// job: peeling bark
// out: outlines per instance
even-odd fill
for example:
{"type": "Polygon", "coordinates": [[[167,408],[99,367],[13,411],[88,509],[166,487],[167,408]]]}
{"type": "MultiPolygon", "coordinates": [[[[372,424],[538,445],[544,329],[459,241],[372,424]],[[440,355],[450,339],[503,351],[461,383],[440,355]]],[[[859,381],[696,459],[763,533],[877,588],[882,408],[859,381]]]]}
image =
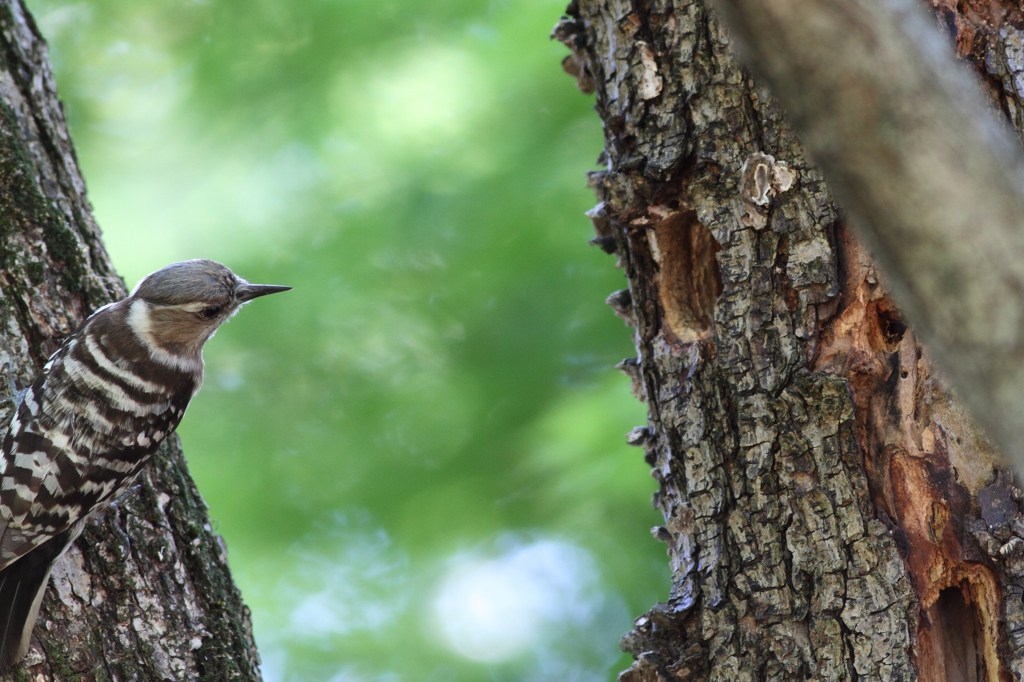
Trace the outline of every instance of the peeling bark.
{"type": "MultiPolygon", "coordinates": [[[[211,530],[205,506],[187,472],[177,439],[172,439],[130,493],[90,523],[79,542],[56,565],[26,660],[6,679],[63,680],[198,680],[259,679],[258,659],[250,630],[248,612],[230,578],[223,546],[211,530]]],[[[46,358],[92,309],[126,294],[111,264],[89,206],[48,61],[45,43],[20,0],[0,2],[0,311],[0,366],[12,381],[23,386],[31,382],[46,358]]],[[[7,423],[13,403],[9,397],[0,410],[0,423],[7,423]]]]}
{"type": "MultiPolygon", "coordinates": [[[[1021,493],[997,453],[944,382],[893,302],[871,260],[851,233],[817,167],[808,159],[771,94],[737,64],[729,36],[701,1],[577,0],[554,32],[572,50],[564,65],[584,92],[593,92],[605,132],[604,169],[590,175],[600,203],[590,213],[599,246],[617,257],[630,286],[607,301],[634,328],[638,356],[619,363],[650,410],[648,424],[629,433],[628,442],[642,447],[660,488],[653,499],[666,521],[654,534],[667,545],[673,580],[667,600],[640,618],[621,643],[636,660],[621,680],[1024,680],[1024,520],[1021,493]]],[[[1021,131],[1022,13],[990,3],[936,2],[937,26],[984,79],[989,96],[1021,131]]]]}

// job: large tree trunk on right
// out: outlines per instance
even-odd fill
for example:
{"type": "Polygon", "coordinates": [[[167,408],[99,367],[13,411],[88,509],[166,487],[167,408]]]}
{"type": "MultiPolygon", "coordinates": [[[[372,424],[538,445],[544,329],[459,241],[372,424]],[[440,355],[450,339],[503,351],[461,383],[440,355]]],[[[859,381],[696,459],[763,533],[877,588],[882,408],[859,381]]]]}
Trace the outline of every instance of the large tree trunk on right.
{"type": "MultiPolygon", "coordinates": [[[[657,534],[667,544],[673,580],[669,599],[639,619],[622,643],[636,659],[623,680],[998,680],[1024,677],[1024,524],[1018,491],[990,446],[940,380],[886,293],[869,259],[844,223],[819,172],[808,160],[768,91],[754,83],[735,61],[728,36],[700,1],[579,0],[555,32],[574,51],[565,64],[584,90],[594,90],[605,131],[607,169],[591,176],[601,203],[591,212],[599,244],[619,257],[630,286],[608,300],[634,326],[638,357],[622,363],[649,408],[649,424],[632,432],[630,442],[643,446],[660,488],[654,499],[666,522],[657,534]]],[[[977,57],[1009,55],[1024,34],[975,14],[952,17],[949,25],[971,34],[977,57]]],[[[1005,59],[979,59],[994,85],[1013,82],[1005,59]]],[[[1022,110],[1014,90],[998,92],[1022,110]]]]}

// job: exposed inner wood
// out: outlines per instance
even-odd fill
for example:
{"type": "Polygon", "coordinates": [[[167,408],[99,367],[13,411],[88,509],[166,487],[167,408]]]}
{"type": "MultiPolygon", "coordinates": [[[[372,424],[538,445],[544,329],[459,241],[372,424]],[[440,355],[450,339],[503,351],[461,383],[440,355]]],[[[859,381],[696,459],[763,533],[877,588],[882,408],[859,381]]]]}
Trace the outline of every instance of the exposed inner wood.
{"type": "Polygon", "coordinates": [[[693,342],[705,336],[710,332],[714,304],[722,288],[717,262],[714,256],[717,245],[711,232],[698,221],[693,211],[670,213],[656,223],[651,232],[651,249],[659,266],[657,278],[660,301],[666,325],[680,342],[693,342]]]}
{"type": "Polygon", "coordinates": [[[836,230],[845,276],[842,308],[824,329],[814,369],[846,376],[851,390],[859,441],[874,505],[892,520],[901,539],[911,579],[926,615],[919,620],[917,668],[923,679],[976,679],[945,676],[945,669],[955,667],[950,651],[969,652],[979,661],[956,673],[981,672],[979,679],[996,681],[1004,671],[998,656],[998,621],[1001,593],[995,572],[988,567],[966,522],[971,518],[972,498],[994,479],[997,455],[942,383],[886,293],[869,258],[846,228],[836,230]],[[949,614],[969,615],[969,628],[949,614]]]}

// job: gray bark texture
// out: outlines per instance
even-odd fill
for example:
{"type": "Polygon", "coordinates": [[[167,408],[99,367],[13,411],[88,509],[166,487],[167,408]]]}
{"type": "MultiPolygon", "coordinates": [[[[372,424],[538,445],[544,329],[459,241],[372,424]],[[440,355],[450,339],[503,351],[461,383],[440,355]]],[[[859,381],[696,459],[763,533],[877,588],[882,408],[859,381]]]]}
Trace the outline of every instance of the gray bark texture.
{"type": "MultiPolygon", "coordinates": [[[[163,448],[134,488],[110,509],[94,518],[77,544],[57,563],[36,627],[32,646],[22,666],[5,677],[14,680],[259,680],[258,658],[251,634],[249,614],[230,578],[223,546],[211,529],[205,506],[187,472],[178,441],[174,439],[163,448]]],[[[55,87],[44,42],[21,0],[4,0],[0,5],[0,308],[0,367],[14,384],[30,384],[47,357],[93,308],[124,296],[124,285],[113,269],[93,218],[55,87]]],[[[10,395],[0,408],[0,423],[7,424],[14,403],[10,395]]]]}
{"type": "MultiPolygon", "coordinates": [[[[604,167],[589,178],[600,200],[591,213],[597,244],[616,256],[629,284],[607,301],[633,328],[638,355],[620,363],[649,409],[648,424],[629,433],[629,443],[642,447],[659,487],[653,501],[666,520],[654,533],[667,547],[673,581],[666,601],[639,618],[621,643],[636,661],[619,679],[629,682],[656,680],[1024,680],[1024,496],[995,450],[947,387],[886,291],[872,261],[849,228],[817,166],[811,163],[771,93],[738,65],[730,36],[703,2],[682,0],[575,0],[554,32],[572,51],[563,64],[584,92],[593,92],[605,132],[604,167]]],[[[984,80],[988,96],[1019,130],[1021,105],[1018,84],[1024,69],[1024,34],[1019,15],[988,2],[937,2],[930,24],[984,80]]],[[[982,311],[971,310],[956,318],[984,325],[982,311]]],[[[894,155],[901,150],[899,135],[891,140],[894,155]]]]}

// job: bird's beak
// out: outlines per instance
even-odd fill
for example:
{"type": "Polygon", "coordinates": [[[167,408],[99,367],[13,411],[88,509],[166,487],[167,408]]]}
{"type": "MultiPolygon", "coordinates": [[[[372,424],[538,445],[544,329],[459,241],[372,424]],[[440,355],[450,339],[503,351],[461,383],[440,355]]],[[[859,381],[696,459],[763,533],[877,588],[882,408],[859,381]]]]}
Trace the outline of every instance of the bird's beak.
{"type": "Polygon", "coordinates": [[[289,286],[256,284],[244,283],[237,287],[235,293],[237,302],[243,303],[262,296],[287,291],[293,288],[289,286]]]}

